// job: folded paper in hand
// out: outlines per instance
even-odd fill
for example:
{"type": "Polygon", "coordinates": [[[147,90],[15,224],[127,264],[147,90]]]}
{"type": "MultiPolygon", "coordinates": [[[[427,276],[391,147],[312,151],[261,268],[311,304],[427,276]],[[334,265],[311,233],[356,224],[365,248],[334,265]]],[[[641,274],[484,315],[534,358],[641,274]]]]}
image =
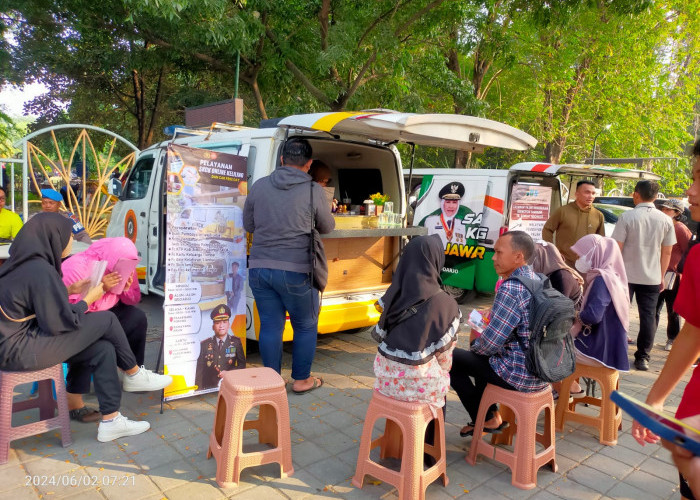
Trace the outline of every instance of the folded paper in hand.
{"type": "Polygon", "coordinates": [[[101,281],[105,273],[108,262],[102,260],[98,260],[93,262],[92,270],[90,276],[90,281],[89,285],[85,287],[81,294],[81,298],[83,298],[87,295],[88,291],[97,286],[101,281]]]}
{"type": "Polygon", "coordinates": [[[470,328],[478,333],[482,333],[486,325],[483,317],[481,313],[476,310],[472,310],[466,323],[470,326],[470,328]]]}

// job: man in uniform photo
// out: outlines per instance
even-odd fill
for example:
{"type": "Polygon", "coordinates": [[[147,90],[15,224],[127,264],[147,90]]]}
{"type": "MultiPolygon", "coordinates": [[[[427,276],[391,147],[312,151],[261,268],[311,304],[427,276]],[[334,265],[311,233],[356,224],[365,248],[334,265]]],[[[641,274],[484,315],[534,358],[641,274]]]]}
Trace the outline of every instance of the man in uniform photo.
{"type": "Polygon", "coordinates": [[[235,261],[231,263],[231,272],[225,276],[225,291],[229,307],[235,316],[238,312],[238,306],[244,287],[244,277],[239,272],[240,266],[239,262],[235,261]]]}
{"type": "Polygon", "coordinates": [[[235,336],[229,334],[229,323],[232,312],[228,306],[223,304],[214,308],[210,314],[213,324],[214,335],[200,343],[200,352],[197,362],[195,382],[199,390],[217,387],[224,371],[246,367],[246,361],[241,340],[235,336]]]}
{"type": "Polygon", "coordinates": [[[438,195],[440,199],[441,208],[426,216],[421,225],[427,228],[429,234],[438,234],[442,240],[443,247],[447,247],[447,243],[454,243],[462,245],[466,244],[466,235],[467,229],[463,222],[464,217],[473,212],[467,207],[459,204],[465,193],[465,188],[463,184],[459,182],[450,182],[441,189],[438,195]]]}

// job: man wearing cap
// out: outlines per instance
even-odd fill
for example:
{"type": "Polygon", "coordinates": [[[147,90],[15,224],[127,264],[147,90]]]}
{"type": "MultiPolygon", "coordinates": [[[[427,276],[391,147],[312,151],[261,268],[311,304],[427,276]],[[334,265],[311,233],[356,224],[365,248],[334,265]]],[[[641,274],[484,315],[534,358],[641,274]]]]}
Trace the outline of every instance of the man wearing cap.
{"type": "Polygon", "coordinates": [[[668,266],[666,270],[665,288],[659,295],[656,312],[656,323],[658,327],[661,311],[665,302],[668,316],[667,329],[667,342],[665,346],[665,351],[670,351],[673,343],[680,330],[680,315],[673,310],[675,300],[680,284],[681,276],[678,272],[678,265],[682,256],[687,250],[692,234],[686,225],[679,221],[685,208],[680,200],[672,199],[667,199],[659,207],[662,212],[672,219],[676,237],[676,242],[673,246],[668,266]]]}
{"type": "Polygon", "coordinates": [[[0,187],[0,243],[4,240],[8,242],[14,239],[21,228],[23,224],[19,215],[5,208],[6,196],[6,190],[4,187],[0,187]]]}
{"type": "Polygon", "coordinates": [[[469,208],[460,204],[460,202],[465,193],[465,188],[463,184],[459,182],[450,182],[441,189],[438,194],[441,208],[426,216],[420,224],[428,229],[428,234],[438,234],[441,238],[443,243],[443,247],[447,247],[448,242],[463,245],[466,243],[466,236],[467,228],[463,222],[464,217],[472,212],[469,208]]]}
{"type": "Polygon", "coordinates": [[[573,267],[578,256],[571,250],[571,246],[584,236],[591,234],[598,234],[605,237],[604,215],[592,205],[595,198],[595,184],[588,180],[582,180],[577,183],[574,201],[562,206],[555,210],[545,224],[542,233],[542,239],[547,242],[554,243],[568,266],[573,267]]]}
{"type": "Polygon", "coordinates": [[[59,213],[70,219],[73,223],[72,231],[74,240],[89,244],[93,243],[84,227],[76,215],[67,211],[60,211],[63,200],[61,193],[53,189],[41,189],[42,201],[42,212],[50,212],[59,213]]]}
{"type": "Polygon", "coordinates": [[[213,321],[212,328],[215,334],[200,343],[200,352],[197,363],[195,381],[199,390],[217,387],[224,371],[246,367],[246,361],[241,340],[235,336],[229,334],[229,321],[232,313],[228,306],[222,304],[213,309],[210,316],[213,321]]]}

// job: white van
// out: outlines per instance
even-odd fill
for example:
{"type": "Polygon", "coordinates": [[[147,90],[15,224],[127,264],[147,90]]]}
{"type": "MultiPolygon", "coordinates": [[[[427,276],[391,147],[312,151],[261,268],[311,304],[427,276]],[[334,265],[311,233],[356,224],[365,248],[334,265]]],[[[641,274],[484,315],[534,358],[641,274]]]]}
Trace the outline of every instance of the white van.
{"type": "Polygon", "coordinates": [[[508,169],[447,169],[443,168],[404,170],[404,176],[411,189],[409,216],[413,226],[425,226],[429,233],[440,234],[445,243],[446,263],[442,276],[445,289],[459,301],[464,302],[478,292],[492,293],[498,278],[492,264],[493,246],[499,235],[509,229],[525,230],[535,239],[541,239],[542,227],[552,212],[566,202],[567,194],[575,190],[575,182],[583,178],[598,180],[605,178],[637,180],[642,179],[658,180],[661,176],[645,171],[600,165],[568,164],[557,165],[548,163],[526,162],[514,165],[508,169]],[[453,213],[439,193],[455,199],[453,213]],[[562,184],[562,175],[566,175],[568,184],[562,184]],[[455,192],[453,196],[447,191],[448,187],[455,192]],[[453,224],[448,223],[450,218],[454,220],[453,224]]]}
{"type": "MultiPolygon", "coordinates": [[[[524,132],[494,121],[459,115],[423,115],[379,111],[324,113],[291,116],[278,121],[273,127],[257,129],[239,127],[232,130],[213,128],[208,131],[178,130],[173,140],[154,145],[140,153],[114,209],[106,236],[126,236],[136,243],[141,260],[138,274],[143,293],[164,294],[166,210],[165,195],[167,145],[171,143],[247,156],[248,184],[270,174],[278,166],[281,149],[286,139],[301,136],[309,140],[314,158],[325,162],[331,168],[335,199],[349,199],[349,214],[336,214],[336,230],[323,237],[329,268],[329,282],[324,294],[319,321],[319,333],[328,333],[374,325],[380,316],[374,305],[389,285],[404,237],[427,233],[423,227],[376,227],[376,220],[359,214],[359,207],[370,194],[379,192],[389,195],[396,213],[405,216],[405,191],[401,159],[394,145],[399,142],[479,152],[488,146],[524,150],[534,146],[537,141],[524,132]]],[[[246,289],[246,337],[256,341],[259,331],[259,320],[252,293],[246,289]]],[[[196,272],[206,272],[220,268],[220,264],[206,262],[196,272]]],[[[287,321],[283,339],[292,339],[292,329],[287,321]]]]}

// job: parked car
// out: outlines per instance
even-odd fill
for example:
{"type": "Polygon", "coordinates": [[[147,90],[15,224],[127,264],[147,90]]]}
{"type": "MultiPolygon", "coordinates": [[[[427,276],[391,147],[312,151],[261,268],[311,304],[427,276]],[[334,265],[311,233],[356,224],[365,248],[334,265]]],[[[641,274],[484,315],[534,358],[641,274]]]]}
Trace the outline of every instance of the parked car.
{"type": "Polygon", "coordinates": [[[594,202],[593,204],[595,208],[602,212],[604,217],[605,235],[609,237],[611,236],[619,216],[626,211],[632,210],[632,207],[624,205],[601,203],[594,202]]]}
{"type": "MultiPolygon", "coordinates": [[[[633,198],[624,196],[616,197],[612,196],[610,197],[607,196],[603,197],[596,197],[594,200],[594,205],[602,204],[612,206],[622,206],[632,208],[634,207],[633,198]]],[[[689,209],[686,207],[680,220],[690,229],[693,234],[697,234],[698,227],[698,223],[691,219],[689,209]]],[[[655,204],[658,209],[664,202],[666,198],[656,198],[655,204]]]]}

